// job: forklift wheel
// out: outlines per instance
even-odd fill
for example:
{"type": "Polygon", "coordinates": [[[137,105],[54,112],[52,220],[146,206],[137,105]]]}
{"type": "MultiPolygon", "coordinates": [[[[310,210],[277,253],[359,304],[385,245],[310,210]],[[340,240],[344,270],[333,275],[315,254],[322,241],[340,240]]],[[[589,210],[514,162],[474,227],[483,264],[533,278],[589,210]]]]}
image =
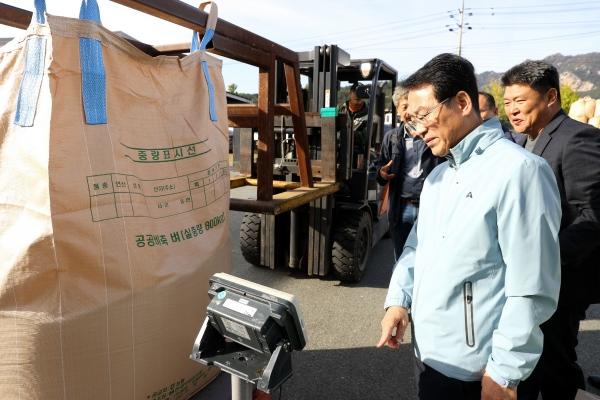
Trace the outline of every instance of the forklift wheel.
{"type": "Polygon", "coordinates": [[[240,247],[243,255],[247,262],[256,266],[260,266],[260,249],[261,219],[260,214],[245,213],[241,222],[240,233],[240,247]]]}
{"type": "Polygon", "coordinates": [[[350,212],[346,212],[339,215],[334,229],[332,251],[332,263],[336,277],[344,282],[357,282],[361,280],[365,270],[372,241],[372,225],[370,215],[363,211],[357,210],[350,212]]]}

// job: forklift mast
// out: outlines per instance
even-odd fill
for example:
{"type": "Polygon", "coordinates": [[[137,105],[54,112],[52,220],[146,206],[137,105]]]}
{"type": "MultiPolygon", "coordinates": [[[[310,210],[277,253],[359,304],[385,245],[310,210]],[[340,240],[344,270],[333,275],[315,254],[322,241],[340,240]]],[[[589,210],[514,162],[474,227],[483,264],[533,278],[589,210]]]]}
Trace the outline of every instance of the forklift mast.
{"type": "MultiPolygon", "coordinates": [[[[252,264],[273,268],[277,265],[285,264],[292,268],[306,268],[308,275],[326,276],[331,268],[342,281],[359,281],[364,273],[370,249],[388,230],[387,214],[382,208],[382,189],[375,181],[376,168],[375,161],[383,139],[386,102],[391,99],[384,94],[396,85],[397,72],[379,58],[353,60],[347,52],[335,45],[322,45],[298,54],[298,70],[301,78],[303,106],[306,111],[306,134],[308,141],[308,151],[316,187],[322,194],[302,203],[287,201],[285,192],[280,191],[298,184],[300,179],[295,140],[297,132],[290,116],[283,113],[276,117],[274,125],[273,168],[274,189],[278,207],[272,214],[264,212],[259,203],[245,209],[240,235],[241,253],[252,264]],[[340,103],[346,102],[340,95],[342,87],[357,84],[357,96],[365,100],[367,112],[362,115],[361,142],[355,144],[355,127],[353,118],[340,103]]],[[[249,130],[240,142],[240,152],[246,154],[245,173],[254,173],[252,166],[257,145],[249,130]]],[[[283,67],[277,66],[273,99],[278,105],[288,101],[283,67]]],[[[392,114],[391,128],[395,127],[395,108],[388,105],[392,114]]],[[[238,200],[232,194],[231,206],[237,206],[238,200]]]]}
{"type": "MultiPolygon", "coordinates": [[[[353,125],[350,119],[336,118],[337,144],[335,148],[337,164],[336,176],[338,181],[346,182],[349,190],[340,192],[336,197],[351,208],[366,206],[368,201],[369,181],[369,166],[373,167],[376,155],[379,152],[384,133],[385,97],[383,93],[383,85],[391,82],[392,91],[396,83],[396,71],[379,59],[366,59],[352,60],[347,52],[335,45],[325,45],[315,46],[313,50],[299,53],[300,74],[308,77],[307,96],[305,100],[305,109],[309,112],[321,112],[338,106],[338,95],[343,81],[352,84],[361,82],[359,96],[367,101],[368,111],[366,126],[366,144],[361,155],[365,168],[357,168],[356,160],[359,155],[355,153],[353,125]]],[[[390,128],[394,128],[396,123],[396,109],[391,105],[392,121],[390,128]]],[[[308,139],[311,144],[315,141],[308,139]]]]}
{"type": "Polygon", "coordinates": [[[350,55],[342,49],[335,45],[325,45],[323,46],[315,46],[312,51],[298,53],[301,72],[303,71],[310,71],[308,93],[308,97],[310,101],[306,110],[310,112],[320,112],[321,108],[337,107],[339,85],[337,73],[338,67],[350,65],[350,55]]]}

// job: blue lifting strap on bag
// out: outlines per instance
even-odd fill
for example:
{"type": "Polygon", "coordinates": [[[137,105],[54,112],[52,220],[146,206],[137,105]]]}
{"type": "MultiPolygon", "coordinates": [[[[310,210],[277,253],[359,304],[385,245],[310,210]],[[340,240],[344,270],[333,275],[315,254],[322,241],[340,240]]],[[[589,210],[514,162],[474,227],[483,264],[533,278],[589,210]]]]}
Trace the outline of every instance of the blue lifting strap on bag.
{"type": "MultiPolygon", "coordinates": [[[[82,80],[82,99],[86,124],[107,124],[106,97],[106,79],[102,51],[102,46],[99,40],[92,38],[80,37],[80,57],[82,80]]],[[[27,127],[33,126],[45,65],[46,38],[32,36],[27,41],[27,47],[24,72],[19,91],[14,124],[27,127]]],[[[79,17],[80,19],[93,21],[100,24],[100,15],[97,0],[82,0],[79,17]]],[[[38,24],[46,23],[45,13],[46,9],[45,0],[34,0],[35,9],[33,19],[38,24]]]]}
{"type": "Polygon", "coordinates": [[[25,56],[25,65],[17,99],[17,104],[14,124],[25,127],[29,127],[33,126],[34,118],[36,111],[44,72],[46,44],[46,38],[38,37],[32,37],[27,40],[25,56]]]}
{"type": "MultiPolygon", "coordinates": [[[[214,36],[217,18],[217,7],[215,3],[209,2],[200,3],[200,9],[204,8],[211,3],[211,7],[206,25],[206,30],[202,40],[198,44],[198,32],[194,31],[193,33],[190,53],[197,51],[205,51],[208,45],[214,36]]],[[[202,71],[207,85],[209,97],[209,112],[211,121],[217,121],[218,118],[215,107],[215,96],[214,87],[211,80],[207,61],[201,61],[202,71]]]]}
{"type": "Polygon", "coordinates": [[[37,23],[40,24],[44,24],[45,22],[45,17],[46,7],[45,0],[35,0],[34,3],[35,10],[34,11],[34,17],[37,23]]]}
{"type": "MultiPolygon", "coordinates": [[[[80,58],[82,78],[82,91],[83,101],[86,123],[91,125],[107,123],[106,101],[106,78],[102,52],[102,46],[100,40],[84,37],[80,37],[80,58]]],[[[83,20],[89,20],[101,24],[99,8],[96,0],[82,0],[80,11],[79,18],[83,20]]]]}

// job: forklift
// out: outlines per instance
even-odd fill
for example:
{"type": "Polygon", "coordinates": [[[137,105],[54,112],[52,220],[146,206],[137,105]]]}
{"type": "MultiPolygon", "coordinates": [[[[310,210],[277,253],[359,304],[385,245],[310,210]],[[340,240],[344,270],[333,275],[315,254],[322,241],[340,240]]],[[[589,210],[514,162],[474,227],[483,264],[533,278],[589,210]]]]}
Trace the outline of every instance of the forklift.
{"type": "MultiPolygon", "coordinates": [[[[331,269],[337,278],[344,282],[358,282],[363,277],[371,248],[388,232],[387,210],[382,209],[383,190],[375,181],[378,167],[376,163],[384,134],[385,112],[392,112],[391,125],[385,129],[395,127],[396,117],[391,95],[397,80],[397,72],[381,59],[351,59],[349,54],[335,45],[324,45],[298,54],[300,77],[303,82],[303,94],[310,159],[316,185],[322,187],[321,192],[309,201],[286,202],[284,206],[264,212],[246,212],[243,217],[240,232],[240,245],[243,256],[250,264],[273,268],[282,264],[295,269],[306,269],[308,275],[327,276],[331,269]],[[354,121],[344,105],[351,85],[357,96],[364,100],[367,110],[360,121],[354,121]],[[363,146],[357,143],[358,128],[363,136],[363,146]]],[[[287,193],[290,189],[301,190],[293,124],[289,115],[275,116],[274,132],[273,179],[274,199],[287,193]]],[[[237,173],[247,178],[256,175],[256,134],[251,128],[242,128],[234,139],[234,164],[238,169],[237,173]]],[[[248,211],[248,203],[241,205],[242,200],[253,196],[242,188],[239,192],[232,183],[230,209],[248,211]]],[[[286,103],[287,94],[282,68],[278,68],[275,83],[275,103],[286,103]]]]}

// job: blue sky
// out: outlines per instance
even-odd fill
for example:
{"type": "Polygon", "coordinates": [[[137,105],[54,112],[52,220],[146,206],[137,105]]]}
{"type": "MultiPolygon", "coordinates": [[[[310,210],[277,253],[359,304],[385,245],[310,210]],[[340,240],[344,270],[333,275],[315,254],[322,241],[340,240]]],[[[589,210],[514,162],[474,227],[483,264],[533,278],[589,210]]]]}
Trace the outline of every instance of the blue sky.
{"type": "MultiPolygon", "coordinates": [[[[397,69],[401,78],[405,77],[435,55],[444,52],[457,52],[458,42],[457,26],[461,0],[423,0],[419,1],[391,0],[326,0],[218,0],[219,16],[224,19],[297,51],[307,50],[318,44],[337,44],[349,52],[353,58],[381,58],[397,69]]],[[[502,0],[465,0],[465,24],[473,28],[464,32],[462,55],[472,61],[478,73],[488,70],[501,72],[528,58],[541,58],[554,53],[569,55],[600,51],[600,0],[502,0]]],[[[99,0],[103,22],[108,29],[124,31],[142,41],[152,44],[176,43],[189,40],[190,32],[184,28],[143,14],[107,0],[99,0]]],[[[255,68],[230,60],[224,60],[223,72],[226,84],[236,83],[240,92],[256,92],[258,74],[255,68]]],[[[80,2],[76,0],[46,0],[50,14],[76,16],[80,2]]],[[[28,9],[32,8],[33,0],[2,0],[6,3],[28,9]]],[[[19,34],[19,30],[0,26],[0,37],[10,37],[19,34]]],[[[195,5],[201,1],[185,1],[195,5]]]]}

